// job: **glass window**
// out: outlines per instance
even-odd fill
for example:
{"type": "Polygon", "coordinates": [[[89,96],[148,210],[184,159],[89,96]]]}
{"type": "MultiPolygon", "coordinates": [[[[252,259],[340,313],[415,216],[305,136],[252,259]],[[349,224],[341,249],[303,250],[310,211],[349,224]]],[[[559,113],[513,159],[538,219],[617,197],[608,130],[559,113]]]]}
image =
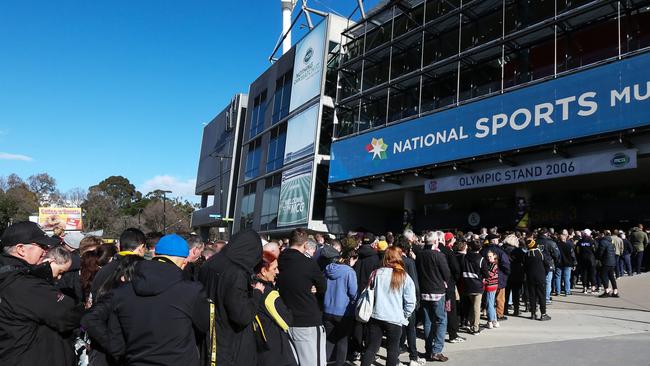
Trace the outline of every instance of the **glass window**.
{"type": "Polygon", "coordinates": [[[557,0],[558,15],[559,14],[577,8],[588,3],[596,2],[593,0],[557,0]]]}
{"type": "Polygon", "coordinates": [[[244,179],[249,180],[259,175],[259,168],[261,157],[261,138],[251,142],[248,146],[248,150],[245,169],[244,179]]]}
{"type": "Polygon", "coordinates": [[[340,85],[341,87],[339,95],[339,100],[341,100],[354,95],[360,92],[361,86],[361,76],[362,62],[360,61],[349,65],[343,66],[340,71],[340,85]]]}
{"type": "Polygon", "coordinates": [[[501,1],[496,3],[485,0],[478,3],[480,4],[466,11],[466,16],[464,12],[462,19],[461,32],[462,36],[461,43],[461,52],[474,47],[483,45],[488,42],[492,41],[501,37],[503,32],[502,19],[503,15],[502,12],[501,1]]]}
{"type": "MultiPolygon", "coordinates": [[[[523,29],[529,26],[554,17],[555,15],[555,0],[506,0],[505,31],[506,34],[512,33],[523,29]]],[[[559,2],[563,0],[558,0],[559,2]]]]}
{"type": "Polygon", "coordinates": [[[557,52],[557,71],[562,72],[581,67],[613,57],[618,56],[618,30],[617,11],[615,7],[601,7],[590,12],[573,17],[564,21],[565,24],[558,27],[557,52]]]}
{"type": "Polygon", "coordinates": [[[362,103],[360,107],[360,116],[356,126],[356,132],[360,132],[375,127],[385,125],[386,121],[386,117],[387,89],[383,89],[377,94],[366,96],[366,99],[362,103]]]}
{"type": "Polygon", "coordinates": [[[355,123],[358,119],[359,103],[357,100],[346,105],[338,105],[336,109],[336,113],[335,136],[338,138],[346,136],[354,133],[354,129],[355,123]]]}
{"type": "Polygon", "coordinates": [[[243,196],[241,201],[240,220],[240,229],[252,228],[253,224],[253,217],[254,213],[255,199],[256,183],[252,183],[247,185],[243,187],[243,196]]]}
{"type": "Polygon", "coordinates": [[[292,75],[292,71],[284,74],[283,76],[276,80],[276,86],[274,96],[274,103],[272,119],[272,124],[276,123],[280,120],[288,115],[290,98],[292,75]]]}
{"type": "Polygon", "coordinates": [[[390,89],[389,101],[388,122],[397,121],[418,114],[419,110],[420,86],[420,77],[418,76],[407,80],[401,83],[395,85],[390,89]]]}
{"type": "Polygon", "coordinates": [[[272,130],[268,147],[268,153],[266,165],[266,171],[267,173],[275,170],[281,168],[283,164],[286,139],[287,124],[283,122],[283,124],[272,130]]]}
{"type": "Polygon", "coordinates": [[[502,75],[501,64],[501,59],[502,47],[500,46],[488,50],[477,55],[473,55],[461,61],[459,88],[459,102],[477,97],[490,94],[501,90],[502,75]]]}
{"type": "Polygon", "coordinates": [[[392,62],[391,69],[391,80],[403,75],[407,74],[420,68],[422,47],[421,44],[421,33],[414,35],[414,36],[393,45],[392,50],[393,55],[391,61],[392,62]]]}
{"type": "Polygon", "coordinates": [[[393,37],[395,38],[399,36],[415,29],[422,25],[423,21],[424,11],[424,5],[420,5],[396,17],[394,24],[394,33],[393,37]]]}
{"type": "Polygon", "coordinates": [[[426,13],[425,17],[427,23],[438,19],[444,15],[460,7],[460,0],[428,0],[426,4],[426,13]]]}
{"type": "Polygon", "coordinates": [[[322,107],[321,126],[318,147],[318,154],[326,155],[330,155],[330,148],[332,141],[334,122],[334,109],[328,106],[323,105],[322,107]]]}
{"type": "Polygon", "coordinates": [[[386,48],[370,56],[367,56],[364,65],[363,80],[363,84],[362,86],[363,90],[367,90],[388,81],[390,60],[390,48],[386,48]]]}
{"type": "MultiPolygon", "coordinates": [[[[390,20],[384,24],[377,26],[366,34],[366,47],[365,51],[366,53],[373,49],[390,41],[391,37],[392,24],[390,20]]],[[[392,9],[388,9],[388,11],[392,11],[392,9]]]]}
{"type": "Polygon", "coordinates": [[[628,8],[627,10],[622,8],[621,17],[621,37],[622,53],[634,51],[646,47],[650,46],[650,7],[643,7],[632,10],[628,8]]]}
{"type": "Polygon", "coordinates": [[[258,134],[264,129],[264,120],[266,112],[266,96],[267,92],[265,90],[254,99],[254,103],[253,110],[251,116],[250,128],[249,133],[249,138],[253,138],[258,134]]]}
{"type": "Polygon", "coordinates": [[[443,67],[424,73],[422,82],[421,111],[423,112],[435,110],[456,103],[457,91],[457,67],[458,63],[454,62],[443,67]]]}
{"type": "Polygon", "coordinates": [[[362,34],[360,37],[347,43],[344,47],[345,52],[343,54],[343,63],[354,59],[362,55],[364,43],[364,38],[362,34]]]}
{"type": "Polygon", "coordinates": [[[505,51],[504,66],[504,88],[508,88],[552,75],[554,74],[554,32],[552,28],[545,28],[539,31],[511,41],[507,43],[505,51]]]}
{"type": "Polygon", "coordinates": [[[270,230],[277,227],[277,216],[279,205],[279,199],[281,183],[281,174],[278,174],[265,179],[265,189],[263,195],[260,222],[260,226],[261,230],[270,230]]]}
{"type": "Polygon", "coordinates": [[[425,39],[423,59],[423,66],[425,66],[448,58],[457,55],[459,50],[459,32],[458,21],[456,18],[455,23],[455,27],[443,33],[432,33],[429,31],[425,32],[425,39]]]}

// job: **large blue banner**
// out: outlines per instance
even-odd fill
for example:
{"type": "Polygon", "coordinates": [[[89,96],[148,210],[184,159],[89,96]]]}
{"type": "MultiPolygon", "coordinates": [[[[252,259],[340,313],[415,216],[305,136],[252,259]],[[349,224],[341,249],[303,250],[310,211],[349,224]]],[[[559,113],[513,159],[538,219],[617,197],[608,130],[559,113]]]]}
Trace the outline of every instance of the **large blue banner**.
{"type": "Polygon", "coordinates": [[[334,142],[331,149],[330,182],[336,182],[483,155],[626,129],[650,124],[650,52],[633,57],[458,107],[334,142]]]}

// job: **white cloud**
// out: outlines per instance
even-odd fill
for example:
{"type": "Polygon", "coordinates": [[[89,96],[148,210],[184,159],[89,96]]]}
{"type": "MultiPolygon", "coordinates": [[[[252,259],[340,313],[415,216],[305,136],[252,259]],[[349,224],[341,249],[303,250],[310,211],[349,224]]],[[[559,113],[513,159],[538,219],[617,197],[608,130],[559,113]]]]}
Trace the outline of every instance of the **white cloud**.
{"type": "Polygon", "coordinates": [[[33,159],[34,158],[24,155],[7,153],[3,152],[0,152],[0,160],[6,160],[27,161],[32,161],[33,159]]]}
{"type": "Polygon", "coordinates": [[[196,179],[181,180],[176,177],[168,175],[158,175],[144,182],[139,189],[144,195],[157,189],[162,190],[168,190],[173,192],[167,196],[171,197],[180,197],[191,201],[195,201],[198,199],[195,193],[196,179]]]}

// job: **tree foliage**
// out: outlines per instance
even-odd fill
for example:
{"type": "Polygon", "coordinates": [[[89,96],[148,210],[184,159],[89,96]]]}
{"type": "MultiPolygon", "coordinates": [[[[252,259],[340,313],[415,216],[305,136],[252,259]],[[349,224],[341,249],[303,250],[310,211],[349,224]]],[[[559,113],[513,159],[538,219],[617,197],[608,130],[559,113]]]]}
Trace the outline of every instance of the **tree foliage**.
{"type": "Polygon", "coordinates": [[[56,186],[56,180],[47,173],[40,173],[29,177],[26,181],[15,174],[0,178],[0,233],[11,221],[27,220],[30,215],[37,214],[39,205],[78,207],[82,207],[84,231],[104,230],[104,235],[108,237],[116,237],[127,227],[137,227],[145,231],[164,231],[166,225],[167,232],[185,233],[190,231],[190,219],[195,207],[189,202],[165,196],[161,190],[152,191],[145,196],[126,178],[121,176],[111,176],[86,189],[76,188],[61,194],[56,186]]]}

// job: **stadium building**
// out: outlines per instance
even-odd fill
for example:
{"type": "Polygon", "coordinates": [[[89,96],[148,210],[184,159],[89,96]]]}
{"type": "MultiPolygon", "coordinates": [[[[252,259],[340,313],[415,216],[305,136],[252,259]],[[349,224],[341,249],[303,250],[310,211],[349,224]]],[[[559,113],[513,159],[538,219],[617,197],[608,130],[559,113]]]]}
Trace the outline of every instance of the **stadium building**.
{"type": "MultiPolygon", "coordinates": [[[[385,2],[344,30],[338,69],[335,118],[329,170],[329,194],[324,222],[330,231],[341,232],[360,227],[374,231],[399,230],[408,223],[418,230],[431,227],[469,229],[484,226],[526,227],[544,225],[581,228],[604,225],[626,229],[639,221],[649,221],[650,191],[650,77],[650,1],[524,0],[405,0],[385,2]]],[[[258,195],[261,191],[261,184],[255,187],[258,195]]]]}

